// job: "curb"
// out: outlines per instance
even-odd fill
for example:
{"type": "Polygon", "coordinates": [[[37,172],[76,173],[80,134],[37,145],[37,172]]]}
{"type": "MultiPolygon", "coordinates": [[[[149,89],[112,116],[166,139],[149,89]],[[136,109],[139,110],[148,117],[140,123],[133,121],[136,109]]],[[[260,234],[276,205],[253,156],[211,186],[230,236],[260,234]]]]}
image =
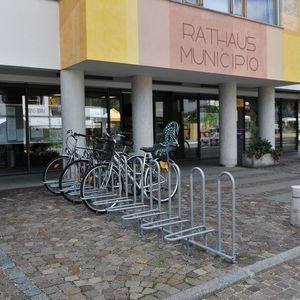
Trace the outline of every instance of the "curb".
{"type": "Polygon", "coordinates": [[[231,270],[226,274],[222,276],[217,277],[207,282],[176,294],[164,299],[168,300],[185,300],[189,299],[194,300],[199,299],[217,292],[223,289],[248,278],[253,277],[259,273],[291,260],[300,257],[300,246],[294,248],[281,253],[275,255],[271,257],[242,268],[236,267],[231,270]]]}
{"type": "Polygon", "coordinates": [[[22,270],[18,267],[15,264],[5,252],[0,248],[0,267],[8,279],[9,279],[13,282],[17,289],[32,300],[49,300],[48,296],[32,282],[22,270]]]}

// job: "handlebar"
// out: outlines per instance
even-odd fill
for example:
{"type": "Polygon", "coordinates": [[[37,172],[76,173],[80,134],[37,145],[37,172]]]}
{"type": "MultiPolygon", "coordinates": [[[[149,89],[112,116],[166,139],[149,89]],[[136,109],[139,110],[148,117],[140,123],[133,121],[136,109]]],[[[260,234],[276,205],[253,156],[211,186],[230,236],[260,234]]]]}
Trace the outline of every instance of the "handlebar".
{"type": "Polygon", "coordinates": [[[72,136],[76,139],[78,137],[88,138],[95,139],[99,139],[97,138],[103,139],[107,139],[105,138],[112,139],[116,143],[123,144],[121,145],[132,147],[134,143],[133,140],[125,140],[125,135],[122,133],[118,133],[111,135],[108,133],[103,133],[105,134],[101,137],[99,137],[91,135],[87,135],[75,132],[74,133],[72,129],[69,129],[66,133],[67,135],[72,136]]]}
{"type": "Polygon", "coordinates": [[[82,134],[74,132],[74,136],[83,137],[87,137],[87,135],[82,134]]]}

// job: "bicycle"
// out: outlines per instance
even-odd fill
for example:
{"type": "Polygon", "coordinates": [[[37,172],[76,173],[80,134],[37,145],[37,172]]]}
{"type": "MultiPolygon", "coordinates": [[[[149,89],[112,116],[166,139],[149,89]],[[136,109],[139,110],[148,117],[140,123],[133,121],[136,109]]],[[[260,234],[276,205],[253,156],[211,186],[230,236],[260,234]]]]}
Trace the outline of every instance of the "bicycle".
{"type": "Polygon", "coordinates": [[[81,147],[77,146],[79,137],[85,138],[88,136],[71,131],[73,130],[68,130],[66,134],[66,147],[63,154],[56,157],[49,161],[44,170],[42,177],[42,181],[47,190],[56,195],[60,195],[61,193],[59,189],[59,178],[64,168],[73,161],[79,159],[80,155],[78,151],[81,147]]]}
{"type": "MultiPolygon", "coordinates": [[[[63,197],[69,201],[75,204],[83,203],[80,197],[80,187],[81,181],[85,175],[87,171],[100,164],[107,164],[111,158],[114,152],[114,146],[117,141],[114,139],[121,134],[118,134],[111,136],[109,134],[105,134],[105,136],[100,138],[93,138],[92,142],[93,144],[93,149],[86,149],[86,153],[85,157],[83,157],[68,164],[63,170],[60,176],[59,181],[59,188],[63,197]]],[[[130,144],[127,142],[126,147],[130,144]]],[[[124,147],[123,152],[126,148],[124,147]]]]}
{"type": "MultiPolygon", "coordinates": [[[[165,134],[165,141],[170,144],[163,143],[155,145],[150,148],[141,148],[145,155],[135,155],[128,157],[115,152],[110,162],[102,163],[95,166],[88,171],[82,180],[80,188],[80,193],[81,197],[88,208],[95,212],[105,212],[107,208],[115,204],[113,199],[121,199],[126,201],[122,195],[124,182],[131,185],[132,189],[136,189],[144,194],[148,199],[151,193],[154,200],[165,202],[169,200],[169,196],[173,197],[177,191],[179,178],[175,162],[169,158],[169,153],[179,146],[176,139],[175,144],[173,138],[170,139],[166,129],[165,134]],[[138,159],[141,163],[139,171],[135,163],[138,159]],[[171,177],[171,189],[169,192],[169,172],[171,177]],[[160,164],[152,164],[151,160],[157,160],[160,164]],[[154,169],[159,165],[160,170],[154,169]],[[160,185],[160,193],[157,191],[160,185]],[[153,176],[150,178],[150,173],[153,176]]],[[[178,125],[175,121],[176,125],[176,134],[178,134],[178,125]]],[[[128,186],[124,189],[128,192],[128,186]]],[[[171,124],[167,129],[175,124],[171,124]]]]}

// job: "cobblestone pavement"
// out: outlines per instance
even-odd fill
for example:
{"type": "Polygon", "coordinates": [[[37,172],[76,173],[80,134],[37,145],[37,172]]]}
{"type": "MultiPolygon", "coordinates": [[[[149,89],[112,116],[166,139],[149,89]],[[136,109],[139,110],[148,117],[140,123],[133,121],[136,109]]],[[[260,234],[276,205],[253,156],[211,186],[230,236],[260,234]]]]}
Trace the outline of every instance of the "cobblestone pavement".
{"type": "Polygon", "coordinates": [[[12,281],[8,279],[4,272],[0,270],[0,299],[26,299],[26,296],[16,287],[12,281]]]}
{"type": "Polygon", "coordinates": [[[285,299],[300,299],[300,258],[296,259],[269,270],[258,275],[253,278],[248,279],[225,289],[218,293],[206,298],[208,300],[230,299],[231,300],[248,299],[265,300],[270,299],[274,300],[285,299]]]}
{"type": "MultiPolygon", "coordinates": [[[[19,280],[17,275],[8,276],[0,270],[0,299],[25,299],[27,290],[32,291],[32,299],[45,294],[51,299],[161,299],[210,280],[231,270],[233,265],[211,254],[192,247],[190,257],[186,257],[183,245],[170,243],[159,244],[156,232],[146,233],[143,239],[138,238],[136,224],[128,224],[125,230],[121,227],[120,216],[114,215],[109,223],[104,215],[96,215],[89,211],[82,205],[72,205],[61,198],[50,195],[44,188],[31,188],[3,191],[0,197],[0,248],[31,281],[37,289],[29,289],[19,280]]],[[[258,170],[235,168],[231,170],[237,181],[237,266],[242,267],[300,245],[300,231],[289,224],[289,203],[279,198],[289,192],[291,183],[300,178],[300,162],[296,161],[284,163],[280,166],[258,170]],[[269,185],[273,185],[268,191],[264,188],[269,185]]],[[[215,167],[204,167],[207,174],[207,206],[209,227],[215,227],[216,175],[225,168],[215,167]]],[[[225,184],[223,202],[223,225],[224,249],[228,250],[230,243],[230,228],[228,220],[230,219],[230,188],[225,184]]],[[[188,192],[187,171],[190,167],[183,171],[183,211],[187,215],[188,192]]],[[[294,269],[292,264],[281,265],[278,270],[287,266],[293,274],[298,274],[299,259],[294,269]]],[[[237,292],[246,293],[247,285],[237,285],[237,292]]],[[[256,278],[249,282],[255,291],[256,278]]],[[[266,272],[264,278],[273,277],[266,272]]],[[[221,293],[214,296],[223,299],[221,293]]]]}

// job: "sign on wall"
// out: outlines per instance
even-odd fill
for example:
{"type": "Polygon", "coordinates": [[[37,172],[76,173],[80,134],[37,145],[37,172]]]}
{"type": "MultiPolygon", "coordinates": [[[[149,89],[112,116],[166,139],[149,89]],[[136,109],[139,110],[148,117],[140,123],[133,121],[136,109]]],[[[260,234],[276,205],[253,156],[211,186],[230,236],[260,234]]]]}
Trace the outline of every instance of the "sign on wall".
{"type": "Polygon", "coordinates": [[[232,17],[209,11],[187,7],[180,5],[173,5],[170,11],[170,21],[171,35],[170,39],[171,57],[171,65],[177,68],[216,73],[246,76],[261,77],[266,77],[266,26],[261,24],[232,17]]]}

